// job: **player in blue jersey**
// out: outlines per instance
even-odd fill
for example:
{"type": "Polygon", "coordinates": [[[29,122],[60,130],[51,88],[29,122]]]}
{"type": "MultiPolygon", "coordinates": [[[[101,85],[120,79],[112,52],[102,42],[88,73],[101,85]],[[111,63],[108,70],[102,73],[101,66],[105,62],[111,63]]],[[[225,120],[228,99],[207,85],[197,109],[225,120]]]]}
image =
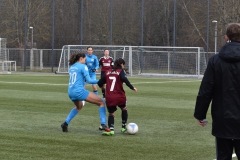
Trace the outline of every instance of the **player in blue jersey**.
{"type": "Polygon", "coordinates": [[[85,101],[98,105],[99,107],[100,122],[102,127],[107,131],[111,131],[107,128],[106,123],[106,115],[105,104],[103,100],[92,92],[90,92],[84,88],[85,80],[90,84],[94,84],[98,83],[98,80],[94,80],[90,78],[88,71],[88,67],[85,64],[86,59],[86,55],[83,53],[78,53],[73,55],[72,55],[69,61],[69,65],[71,66],[69,69],[69,74],[70,78],[69,79],[68,94],[70,99],[72,100],[75,105],[75,107],[71,110],[64,123],[63,122],[61,126],[63,132],[68,132],[68,126],[71,121],[78,113],[82,108],[84,104],[83,105],[83,101],[85,101]]]}
{"type": "MultiPolygon", "coordinates": [[[[97,56],[93,54],[93,48],[90,46],[88,47],[87,48],[86,60],[85,64],[87,65],[90,77],[92,79],[96,80],[96,72],[98,72],[99,64],[99,62],[97,56]]],[[[94,93],[98,95],[97,85],[96,83],[92,83],[93,94],[94,93]]]]}

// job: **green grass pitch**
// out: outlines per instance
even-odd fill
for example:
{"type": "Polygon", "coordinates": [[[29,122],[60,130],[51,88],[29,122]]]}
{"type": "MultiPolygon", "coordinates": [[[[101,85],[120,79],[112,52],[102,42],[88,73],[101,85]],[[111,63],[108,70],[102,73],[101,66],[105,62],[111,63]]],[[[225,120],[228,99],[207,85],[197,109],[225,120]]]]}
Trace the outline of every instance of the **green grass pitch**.
{"type": "MultiPolygon", "coordinates": [[[[110,159],[117,160],[205,160],[211,160],[215,158],[215,140],[211,133],[211,121],[210,110],[208,114],[209,125],[205,127],[201,127],[193,117],[195,101],[201,80],[199,79],[168,78],[152,77],[129,77],[130,82],[138,89],[137,94],[124,85],[127,97],[129,116],[128,122],[134,122],[138,124],[139,128],[139,132],[135,135],[121,134],[121,113],[118,108],[115,118],[115,135],[110,137],[101,135],[101,133],[98,129],[99,123],[98,106],[87,103],[70,124],[68,133],[63,133],[60,126],[65,119],[69,112],[74,106],[68,97],[67,93],[68,75],[42,74],[23,74],[15,73],[13,74],[0,74],[0,159],[4,160],[14,159],[12,160],[22,159],[71,160],[75,159],[86,160],[106,160],[110,159]]],[[[92,90],[89,84],[87,89],[92,90]]],[[[100,88],[98,93],[101,95],[100,88]]]]}

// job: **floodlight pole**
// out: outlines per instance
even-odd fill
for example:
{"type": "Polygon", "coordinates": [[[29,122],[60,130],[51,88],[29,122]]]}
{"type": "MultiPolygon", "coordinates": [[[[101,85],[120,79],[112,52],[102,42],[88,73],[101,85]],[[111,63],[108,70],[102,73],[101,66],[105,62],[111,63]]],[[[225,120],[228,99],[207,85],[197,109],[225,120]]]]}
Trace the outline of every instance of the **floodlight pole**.
{"type": "Polygon", "coordinates": [[[207,0],[207,32],[206,30],[207,36],[206,34],[207,39],[206,42],[207,40],[206,53],[207,53],[206,56],[206,62],[208,62],[208,58],[209,44],[209,12],[210,4],[210,0],[207,0]]]}
{"type": "Polygon", "coordinates": [[[32,35],[31,42],[31,49],[33,49],[33,27],[32,26],[28,27],[32,30],[32,34],[31,37],[32,35]]]}
{"type": "Polygon", "coordinates": [[[215,23],[215,55],[217,52],[217,22],[218,21],[214,20],[211,22],[215,23]]]}
{"type": "Polygon", "coordinates": [[[112,22],[113,14],[113,0],[110,0],[110,45],[112,45],[112,33],[113,27],[111,26],[113,26],[112,22]]]}
{"type": "Polygon", "coordinates": [[[32,35],[31,42],[31,46],[30,59],[30,69],[33,69],[33,27],[31,26],[28,28],[32,30],[32,34],[31,37],[32,35]]]}

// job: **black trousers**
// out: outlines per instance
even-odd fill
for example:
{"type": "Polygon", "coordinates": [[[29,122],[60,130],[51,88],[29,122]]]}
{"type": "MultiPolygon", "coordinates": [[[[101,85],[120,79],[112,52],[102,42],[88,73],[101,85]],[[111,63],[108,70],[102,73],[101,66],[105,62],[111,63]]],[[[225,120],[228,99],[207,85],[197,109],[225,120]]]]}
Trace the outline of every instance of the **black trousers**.
{"type": "Polygon", "coordinates": [[[217,156],[217,160],[232,160],[233,149],[235,150],[235,154],[236,154],[238,159],[240,160],[240,139],[228,139],[220,138],[216,137],[216,148],[217,156]]]}

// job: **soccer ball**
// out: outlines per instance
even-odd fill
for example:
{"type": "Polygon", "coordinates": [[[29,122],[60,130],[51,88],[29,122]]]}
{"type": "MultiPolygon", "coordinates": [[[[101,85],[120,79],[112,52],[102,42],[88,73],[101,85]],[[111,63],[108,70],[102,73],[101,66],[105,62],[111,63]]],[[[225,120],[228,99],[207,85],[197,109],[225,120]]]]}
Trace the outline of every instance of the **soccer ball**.
{"type": "Polygon", "coordinates": [[[138,125],[135,123],[128,123],[126,127],[128,133],[131,134],[136,134],[138,131],[138,125]]]}

